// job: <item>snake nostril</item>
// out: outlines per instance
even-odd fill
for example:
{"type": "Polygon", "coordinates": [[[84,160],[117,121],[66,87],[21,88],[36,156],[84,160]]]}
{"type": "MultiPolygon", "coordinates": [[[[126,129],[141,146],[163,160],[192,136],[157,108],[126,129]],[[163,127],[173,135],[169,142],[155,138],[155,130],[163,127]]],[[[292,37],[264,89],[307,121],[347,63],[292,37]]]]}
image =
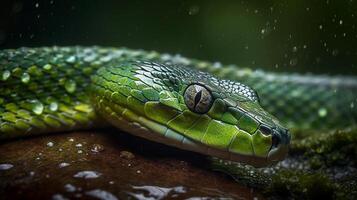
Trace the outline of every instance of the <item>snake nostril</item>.
{"type": "Polygon", "coordinates": [[[269,134],[270,136],[272,131],[270,127],[264,125],[260,125],[259,129],[263,134],[267,136],[268,136],[269,134]]]}
{"type": "Polygon", "coordinates": [[[272,136],[272,148],[277,148],[281,141],[280,137],[274,134],[272,136]]]}

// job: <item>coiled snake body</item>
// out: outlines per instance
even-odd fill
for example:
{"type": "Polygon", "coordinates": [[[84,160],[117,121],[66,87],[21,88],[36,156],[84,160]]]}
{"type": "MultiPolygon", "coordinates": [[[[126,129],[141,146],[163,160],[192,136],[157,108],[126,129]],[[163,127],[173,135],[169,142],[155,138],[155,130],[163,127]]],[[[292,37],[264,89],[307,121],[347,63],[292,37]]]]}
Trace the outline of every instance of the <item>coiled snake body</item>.
{"type": "Polygon", "coordinates": [[[24,48],[0,51],[0,138],[5,139],[29,135],[113,125],[132,134],[162,143],[224,159],[248,163],[257,166],[265,166],[285,158],[291,135],[286,127],[301,130],[338,128],[354,124],[357,117],[357,93],[351,92],[357,88],[357,79],[353,77],[302,76],[255,71],[234,66],[223,66],[193,59],[145,51],[120,48],[85,47],[44,47],[40,48],[24,48]]]}

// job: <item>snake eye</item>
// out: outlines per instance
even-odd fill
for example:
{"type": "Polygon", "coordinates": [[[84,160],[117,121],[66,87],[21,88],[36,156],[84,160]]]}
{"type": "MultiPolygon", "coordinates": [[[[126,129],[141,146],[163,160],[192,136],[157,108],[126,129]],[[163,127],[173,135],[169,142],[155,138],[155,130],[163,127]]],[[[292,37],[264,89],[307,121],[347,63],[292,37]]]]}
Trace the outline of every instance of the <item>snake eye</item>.
{"type": "Polygon", "coordinates": [[[209,90],[207,89],[203,86],[195,84],[192,84],[187,87],[184,93],[184,97],[185,103],[189,109],[193,112],[201,114],[207,113],[211,107],[212,105],[212,96],[209,90]]]}

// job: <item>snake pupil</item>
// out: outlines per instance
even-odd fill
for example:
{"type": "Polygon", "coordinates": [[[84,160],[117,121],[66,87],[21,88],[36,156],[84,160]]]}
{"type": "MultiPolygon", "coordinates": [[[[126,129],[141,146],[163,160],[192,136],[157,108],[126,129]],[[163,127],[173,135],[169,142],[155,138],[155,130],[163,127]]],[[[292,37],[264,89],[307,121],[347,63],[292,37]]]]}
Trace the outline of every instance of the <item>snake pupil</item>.
{"type": "Polygon", "coordinates": [[[201,90],[196,94],[195,99],[195,108],[200,101],[202,96],[202,90],[201,90]]]}
{"type": "Polygon", "coordinates": [[[201,85],[196,84],[192,84],[187,87],[184,93],[184,98],[186,106],[193,112],[200,114],[203,114],[207,112],[211,108],[212,104],[212,98],[211,94],[208,89],[201,85]]]}

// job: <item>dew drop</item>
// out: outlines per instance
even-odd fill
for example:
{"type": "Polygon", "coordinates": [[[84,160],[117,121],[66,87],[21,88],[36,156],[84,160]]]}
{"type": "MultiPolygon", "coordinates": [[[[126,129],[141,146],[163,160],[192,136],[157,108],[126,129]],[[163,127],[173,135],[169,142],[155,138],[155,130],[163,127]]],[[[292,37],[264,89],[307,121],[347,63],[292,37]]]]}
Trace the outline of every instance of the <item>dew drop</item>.
{"type": "Polygon", "coordinates": [[[298,50],[296,46],[295,45],[292,49],[292,52],[297,52],[297,50],[298,50]]]}
{"type": "Polygon", "coordinates": [[[71,56],[67,58],[66,61],[66,62],[70,63],[74,63],[76,59],[76,57],[75,56],[71,56]]]}
{"type": "Polygon", "coordinates": [[[334,49],[332,52],[333,57],[334,56],[337,56],[339,52],[338,49],[334,49]]]}
{"type": "Polygon", "coordinates": [[[40,101],[36,100],[31,100],[30,102],[32,111],[36,114],[38,115],[42,114],[43,110],[44,110],[44,106],[43,105],[40,101]]]}
{"type": "Polygon", "coordinates": [[[91,179],[100,177],[102,174],[98,172],[94,171],[81,171],[77,173],[72,177],[77,178],[91,179]]]}
{"type": "Polygon", "coordinates": [[[327,110],[325,108],[321,108],[318,110],[318,114],[321,118],[326,116],[327,114],[327,110]]]}
{"type": "Polygon", "coordinates": [[[8,79],[10,77],[11,73],[10,71],[6,70],[2,73],[2,80],[4,80],[4,81],[8,79]]]}
{"type": "Polygon", "coordinates": [[[297,58],[294,58],[290,60],[289,63],[291,66],[296,66],[298,62],[297,58]]]}
{"type": "Polygon", "coordinates": [[[59,168],[63,168],[68,166],[71,164],[64,162],[60,163],[58,166],[59,168]]]}
{"type": "MultiPolygon", "coordinates": [[[[113,194],[107,191],[99,189],[95,189],[93,190],[92,190],[85,192],[85,194],[91,197],[93,197],[97,199],[114,200],[118,200],[118,198],[113,194]]],[[[144,199],[143,197],[142,199],[144,199]]]]}
{"type": "Polygon", "coordinates": [[[47,145],[49,147],[53,147],[54,145],[54,143],[52,142],[48,142],[47,145]]]}
{"type": "Polygon", "coordinates": [[[99,144],[93,144],[91,148],[91,151],[95,153],[96,153],[100,152],[104,150],[104,146],[99,144]]]}
{"type": "Polygon", "coordinates": [[[58,106],[57,102],[51,102],[49,106],[49,109],[52,111],[57,111],[58,110],[58,106]]]}
{"type": "Polygon", "coordinates": [[[43,66],[43,69],[47,70],[47,71],[52,69],[52,65],[48,64],[47,64],[43,66]]]}
{"type": "Polygon", "coordinates": [[[23,73],[21,77],[21,81],[24,83],[28,83],[30,80],[30,75],[29,74],[25,72],[26,73],[23,73]]]}
{"type": "Polygon", "coordinates": [[[68,93],[72,93],[75,92],[76,88],[76,82],[72,80],[68,80],[64,83],[66,84],[64,85],[66,90],[68,93]]]}
{"type": "Polygon", "coordinates": [[[64,185],[65,190],[68,192],[75,192],[76,191],[76,187],[71,184],[68,184],[64,185]]]}
{"type": "Polygon", "coordinates": [[[0,164],[0,170],[7,170],[12,168],[14,166],[11,164],[0,164]]]}

